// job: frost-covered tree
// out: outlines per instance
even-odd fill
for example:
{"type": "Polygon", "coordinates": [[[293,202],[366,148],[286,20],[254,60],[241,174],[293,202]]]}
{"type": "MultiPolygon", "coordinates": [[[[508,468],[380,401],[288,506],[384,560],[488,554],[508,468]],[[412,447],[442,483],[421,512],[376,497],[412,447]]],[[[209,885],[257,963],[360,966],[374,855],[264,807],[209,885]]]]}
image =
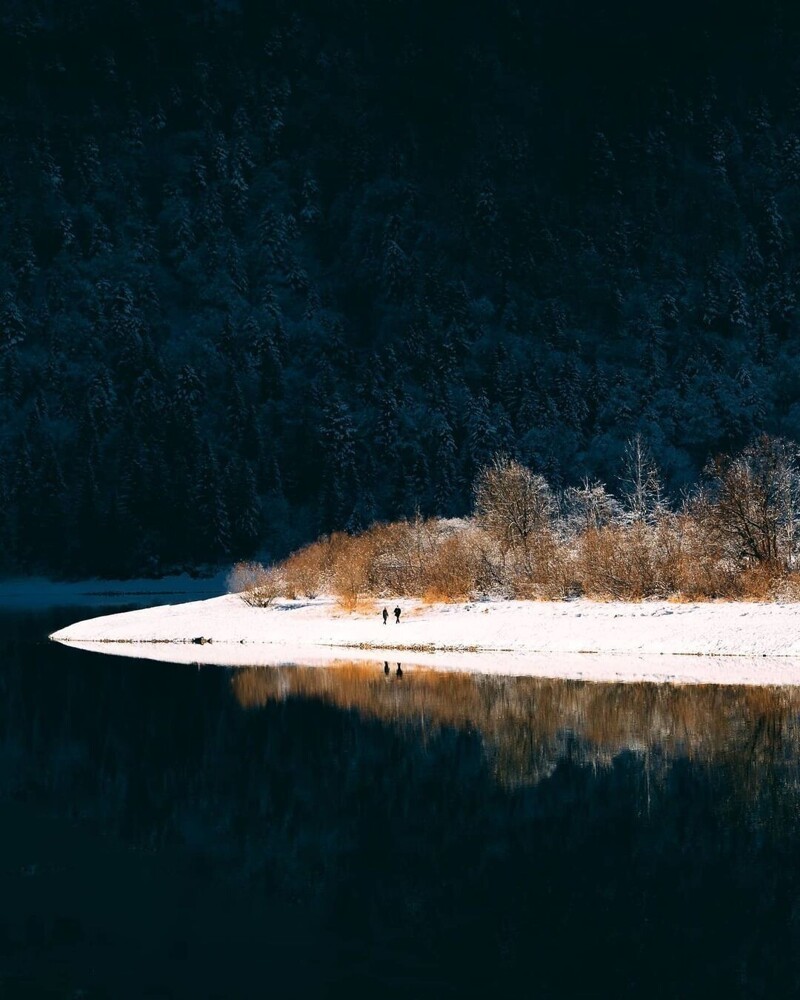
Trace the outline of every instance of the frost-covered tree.
{"type": "Polygon", "coordinates": [[[641,434],[637,433],[626,445],[623,457],[620,485],[623,501],[623,518],[630,522],[655,523],[667,508],[660,472],[651,451],[641,434]]]}
{"type": "Polygon", "coordinates": [[[577,487],[568,487],[564,494],[564,506],[568,525],[575,531],[597,530],[611,524],[620,519],[622,511],[619,501],[607,490],[604,484],[597,480],[593,481],[585,478],[577,487]]]}
{"type": "Polygon", "coordinates": [[[556,509],[552,492],[543,476],[537,474],[513,459],[500,455],[479,472],[474,488],[475,513],[487,529],[500,543],[509,548],[521,547],[527,553],[532,535],[550,525],[556,509]]]}
{"type": "Polygon", "coordinates": [[[706,467],[704,488],[698,501],[699,516],[706,529],[733,558],[765,564],[780,563],[789,568],[795,568],[798,555],[798,525],[800,521],[800,453],[797,445],[784,439],[761,435],[738,454],[716,458],[706,467]]]}

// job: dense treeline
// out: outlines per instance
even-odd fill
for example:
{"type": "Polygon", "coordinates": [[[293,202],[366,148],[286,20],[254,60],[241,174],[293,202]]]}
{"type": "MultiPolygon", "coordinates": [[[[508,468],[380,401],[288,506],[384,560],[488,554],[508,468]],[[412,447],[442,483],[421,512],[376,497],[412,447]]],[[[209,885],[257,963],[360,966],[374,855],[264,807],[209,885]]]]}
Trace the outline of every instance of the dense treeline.
{"type": "Polygon", "coordinates": [[[800,102],[795,14],[769,1],[739,25],[717,3],[673,5],[661,14],[619,2],[579,11],[554,0],[473,4],[468,17],[458,4],[221,0],[8,0],[0,21],[0,569],[114,573],[153,572],[258,553],[278,556],[323,531],[361,529],[377,518],[464,514],[476,473],[503,450],[562,490],[587,476],[612,481],[629,437],[640,431],[674,491],[696,480],[709,455],[738,448],[762,430],[799,438],[797,311],[800,102]]]}
{"type": "Polygon", "coordinates": [[[791,442],[762,435],[735,456],[720,456],[705,468],[700,484],[679,502],[666,496],[658,469],[640,435],[628,442],[617,496],[596,480],[556,492],[543,476],[502,455],[477,474],[473,517],[466,519],[422,519],[374,525],[361,534],[333,533],[301,549],[280,564],[268,568],[253,562],[237,563],[229,577],[230,588],[253,606],[269,606],[277,597],[312,597],[333,592],[346,609],[355,609],[363,598],[410,596],[436,601],[468,600],[478,596],[559,599],[577,596],[634,600],[651,597],[698,600],[797,598],[800,588],[800,449],[791,442]]]}

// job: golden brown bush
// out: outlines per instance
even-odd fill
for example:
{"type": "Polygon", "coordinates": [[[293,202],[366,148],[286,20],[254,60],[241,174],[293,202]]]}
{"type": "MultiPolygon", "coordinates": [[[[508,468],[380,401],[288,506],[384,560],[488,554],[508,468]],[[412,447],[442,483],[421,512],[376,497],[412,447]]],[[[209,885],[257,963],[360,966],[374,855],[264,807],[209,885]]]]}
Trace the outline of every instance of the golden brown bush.
{"type": "MultiPolygon", "coordinates": [[[[559,600],[576,594],[599,600],[640,600],[654,597],[687,600],[740,599],[762,600],[800,592],[797,576],[776,563],[738,564],[691,513],[665,514],[655,523],[636,521],[588,528],[575,533],[560,534],[551,526],[530,533],[524,546],[508,546],[476,521],[444,522],[433,519],[377,525],[357,537],[338,533],[294,553],[280,568],[284,593],[312,597],[324,591],[336,595],[343,607],[353,610],[362,598],[385,596],[421,597],[430,601],[459,601],[483,593],[526,599],[559,600]]],[[[240,564],[234,570],[239,588],[250,579],[258,564],[240,564]]]]}
{"type": "Polygon", "coordinates": [[[282,565],[287,596],[292,598],[301,596],[312,599],[326,589],[329,559],[329,548],[327,536],[293,553],[282,565]]]}
{"type": "Polygon", "coordinates": [[[370,550],[368,538],[363,536],[340,539],[332,559],[331,588],[341,607],[349,611],[355,611],[361,597],[367,593],[369,578],[369,564],[370,550]]]}
{"type": "Polygon", "coordinates": [[[468,600],[476,591],[477,567],[476,554],[470,546],[467,538],[455,535],[440,539],[425,567],[422,597],[429,602],[444,602],[468,600]]]}
{"type": "Polygon", "coordinates": [[[358,536],[336,532],[292,554],[278,570],[267,571],[257,563],[238,563],[229,577],[232,591],[260,589],[258,600],[269,601],[279,586],[289,597],[333,593],[348,610],[370,597],[423,597],[428,600],[457,601],[479,594],[553,600],[581,594],[594,599],[640,600],[654,597],[681,600],[741,599],[764,600],[787,595],[800,596],[797,566],[800,561],[795,525],[800,522],[800,475],[791,443],[762,438],[732,459],[719,459],[707,476],[705,485],[675,514],[668,509],[639,440],[629,484],[632,490],[625,511],[598,482],[567,490],[558,504],[544,479],[510,459],[500,458],[479,474],[476,484],[476,517],[462,521],[417,518],[373,526],[358,536]],[[744,543],[751,521],[758,524],[757,540],[750,546],[744,543]]]}

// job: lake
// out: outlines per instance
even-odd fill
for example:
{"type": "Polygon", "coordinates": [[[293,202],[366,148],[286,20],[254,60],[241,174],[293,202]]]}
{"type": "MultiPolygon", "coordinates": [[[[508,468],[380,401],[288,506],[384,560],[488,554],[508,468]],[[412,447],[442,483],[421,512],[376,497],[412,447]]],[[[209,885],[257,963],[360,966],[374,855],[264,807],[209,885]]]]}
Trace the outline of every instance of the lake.
{"type": "Polygon", "coordinates": [[[98,611],[75,607],[0,614],[0,998],[427,997],[501,996],[642,998],[794,996],[800,985],[800,689],[606,684],[442,673],[385,663],[241,669],[173,665],[86,653],[47,642],[48,632],[98,611]]]}

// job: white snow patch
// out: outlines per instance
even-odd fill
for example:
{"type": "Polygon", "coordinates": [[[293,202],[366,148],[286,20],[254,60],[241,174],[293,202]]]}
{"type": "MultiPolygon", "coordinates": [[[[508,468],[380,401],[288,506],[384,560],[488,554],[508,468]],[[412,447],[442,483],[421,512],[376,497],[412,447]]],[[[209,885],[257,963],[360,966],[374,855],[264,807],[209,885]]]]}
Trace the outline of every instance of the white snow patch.
{"type": "Polygon", "coordinates": [[[602,680],[645,680],[697,683],[800,685],[800,603],[704,603],[690,604],[571,601],[562,602],[495,601],[430,605],[403,600],[401,622],[383,625],[378,602],[373,614],[345,613],[330,598],[279,602],[267,609],[249,608],[237,595],[91,618],[54,633],[51,638],[104,652],[169,661],[237,666],[281,663],[329,663],[335,660],[387,660],[452,669],[602,680]],[[191,641],[201,637],[210,642],[202,646],[191,641]]]}

